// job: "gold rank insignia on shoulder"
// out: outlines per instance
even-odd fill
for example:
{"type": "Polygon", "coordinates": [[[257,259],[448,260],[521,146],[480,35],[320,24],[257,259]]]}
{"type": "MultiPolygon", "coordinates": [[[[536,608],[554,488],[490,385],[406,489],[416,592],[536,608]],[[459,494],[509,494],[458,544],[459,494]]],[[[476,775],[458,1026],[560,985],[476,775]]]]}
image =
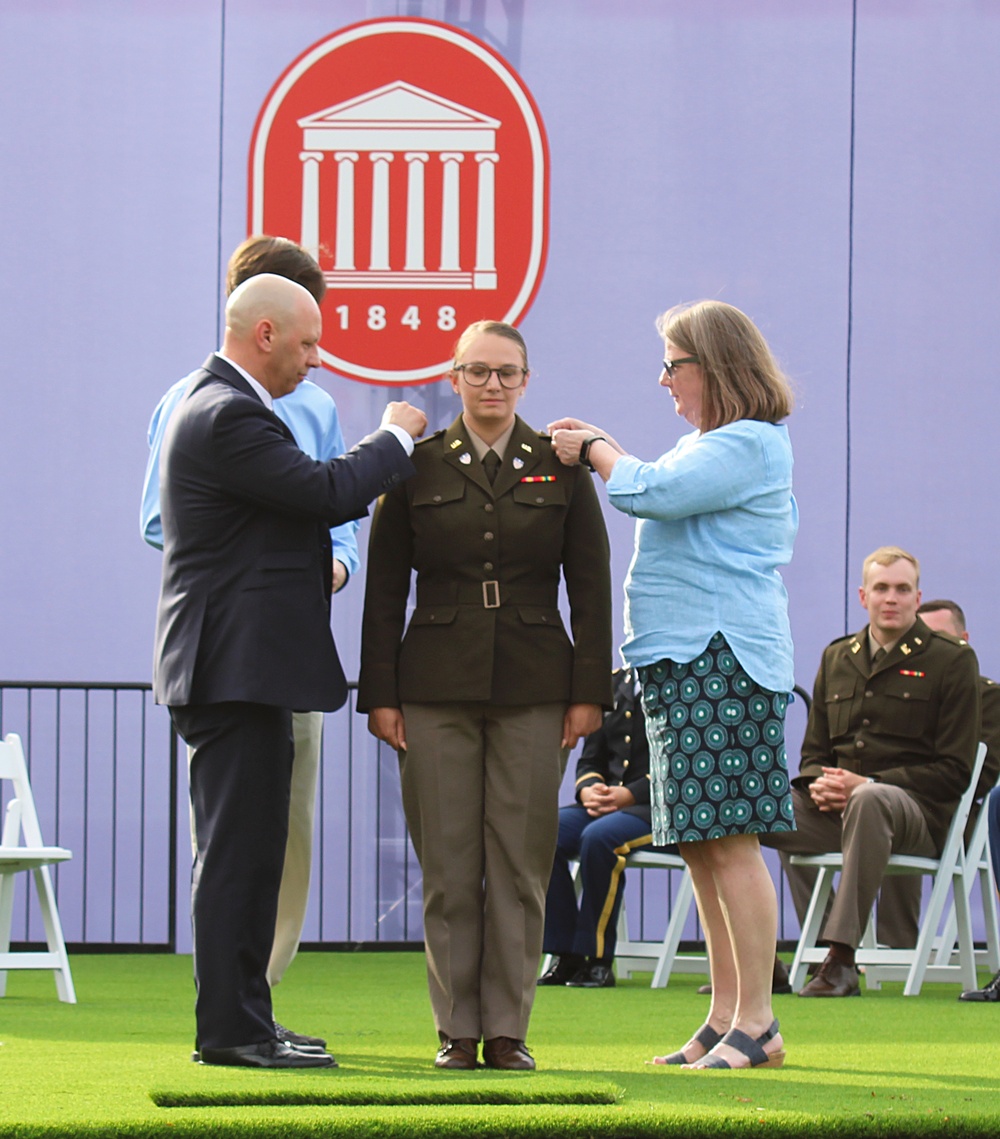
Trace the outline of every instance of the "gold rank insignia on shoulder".
{"type": "Polygon", "coordinates": [[[861,649],[861,645],[859,641],[854,641],[851,646],[851,650],[852,654],[857,654],[861,649]]]}
{"type": "Polygon", "coordinates": [[[919,637],[914,637],[915,644],[916,643],[920,647],[923,643],[922,639],[919,637]]]}
{"type": "Polygon", "coordinates": [[[450,445],[450,449],[455,450],[463,445],[463,440],[459,438],[455,438],[450,445]]]}
{"type": "Polygon", "coordinates": [[[522,442],[520,445],[522,449],[529,453],[532,453],[532,448],[529,444],[522,442]]]}
{"type": "Polygon", "coordinates": [[[908,644],[900,644],[900,651],[906,656],[910,655],[912,651],[908,644]]]}

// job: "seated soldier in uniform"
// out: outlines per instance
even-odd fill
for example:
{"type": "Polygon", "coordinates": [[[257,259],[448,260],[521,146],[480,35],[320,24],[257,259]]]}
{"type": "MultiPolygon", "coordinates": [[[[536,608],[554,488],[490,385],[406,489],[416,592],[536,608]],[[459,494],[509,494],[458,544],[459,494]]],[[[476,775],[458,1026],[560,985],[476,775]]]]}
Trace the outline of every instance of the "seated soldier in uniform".
{"type": "Polygon", "coordinates": [[[628,853],[652,844],[649,779],[649,755],[638,682],[631,669],[614,672],[614,709],[604,715],[603,726],[587,737],[577,766],[576,805],[561,808],[556,855],[546,899],[543,952],[554,955],[552,966],[538,980],[538,985],[567,985],[575,987],[611,987],[616,983],[612,968],[618,919],[625,881],[624,866],[628,853]],[[578,905],[569,863],[579,859],[582,892],[578,905]]]}
{"type": "MultiPolygon", "coordinates": [[[[843,851],[843,872],[822,932],[829,954],[799,996],[842,997],[860,994],[855,955],[892,853],[938,856],[956,805],[969,782],[980,735],[979,673],[974,652],[962,639],[932,630],[916,613],[920,602],[918,559],[898,547],[882,547],[865,559],[859,596],[870,622],[860,632],[833,642],[825,650],[816,681],[802,752],[799,776],[792,781],[797,831],[762,836],[762,843],[780,849],[800,922],[804,919],[815,873],[789,864],[788,855],[843,851]]],[[[913,943],[919,912],[909,915],[914,930],[899,929],[907,915],[895,914],[897,944],[913,943]]]]}

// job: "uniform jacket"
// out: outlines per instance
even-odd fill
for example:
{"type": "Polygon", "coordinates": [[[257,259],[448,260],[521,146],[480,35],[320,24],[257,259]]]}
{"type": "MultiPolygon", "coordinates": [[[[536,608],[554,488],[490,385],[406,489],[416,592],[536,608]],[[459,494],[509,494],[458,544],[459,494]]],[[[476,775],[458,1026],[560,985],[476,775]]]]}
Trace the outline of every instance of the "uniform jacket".
{"type": "Polygon", "coordinates": [[[627,669],[614,672],[614,708],[605,713],[602,726],[587,737],[577,764],[575,789],[578,802],[581,790],[596,783],[624,786],[631,792],[637,805],[650,804],[649,752],[641,700],[635,693],[634,673],[627,669]]]}
{"type": "Polygon", "coordinates": [[[415,478],[384,495],[374,512],[369,549],[358,710],[416,702],[486,701],[506,706],[554,702],[591,703],[610,707],[611,619],[609,546],[603,517],[589,471],[560,464],[547,439],[517,419],[494,485],[490,485],[461,416],[447,429],[418,444],[414,452],[415,478]],[[560,574],[564,575],[570,609],[571,640],[564,627],[558,606],[560,574]],[[416,570],[416,607],[403,637],[412,568],[416,570]]]}
{"type": "Polygon", "coordinates": [[[363,515],[368,502],[414,469],[398,440],[388,431],[375,432],[345,456],[324,463],[313,460],[298,448],[287,426],[267,408],[235,369],[213,354],[194,378],[166,428],[160,468],[164,551],[154,665],[154,689],[156,701],[173,706],[239,701],[318,711],[337,709],[346,699],[346,685],[329,626],[331,555],[329,527],[363,515]]]}
{"type": "Polygon", "coordinates": [[[941,846],[959,798],[969,784],[980,734],[980,705],[978,665],[974,652],[965,642],[930,629],[919,619],[872,671],[869,656],[867,629],[834,642],[826,648],[816,680],[802,751],[800,774],[794,782],[801,787],[822,774],[821,766],[834,766],[901,787],[920,805],[933,840],[941,846]]]}

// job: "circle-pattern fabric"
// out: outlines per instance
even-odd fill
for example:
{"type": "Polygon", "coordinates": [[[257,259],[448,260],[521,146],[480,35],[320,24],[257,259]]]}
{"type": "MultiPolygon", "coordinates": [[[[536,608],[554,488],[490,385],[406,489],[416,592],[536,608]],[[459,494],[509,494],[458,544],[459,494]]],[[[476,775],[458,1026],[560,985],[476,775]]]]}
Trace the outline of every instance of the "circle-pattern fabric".
{"type": "Polygon", "coordinates": [[[784,718],[789,696],[763,689],[745,673],[722,634],[716,633],[704,651],[693,661],[681,664],[667,659],[638,669],[650,751],[651,805],[654,844],[660,845],[707,840],[738,834],[762,834],[795,830],[784,740],[784,718]]]}

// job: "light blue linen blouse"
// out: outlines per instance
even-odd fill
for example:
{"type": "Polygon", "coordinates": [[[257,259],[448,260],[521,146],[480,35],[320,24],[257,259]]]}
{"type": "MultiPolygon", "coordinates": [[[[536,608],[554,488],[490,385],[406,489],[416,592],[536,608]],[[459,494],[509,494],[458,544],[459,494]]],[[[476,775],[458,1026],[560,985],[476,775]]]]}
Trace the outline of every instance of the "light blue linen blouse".
{"type": "Polygon", "coordinates": [[[627,455],[617,461],[606,487],[612,506],[637,518],[634,553],[626,580],[625,639],[621,654],[630,666],[648,665],[667,657],[682,664],[697,658],[717,630],[722,632],[745,671],[761,686],[772,691],[790,692],[795,681],[786,591],[777,567],[789,563],[798,526],[798,509],[791,490],[793,458],[786,426],[742,419],[702,434],[697,431],[684,435],[673,449],[651,464],[627,455]]]}

